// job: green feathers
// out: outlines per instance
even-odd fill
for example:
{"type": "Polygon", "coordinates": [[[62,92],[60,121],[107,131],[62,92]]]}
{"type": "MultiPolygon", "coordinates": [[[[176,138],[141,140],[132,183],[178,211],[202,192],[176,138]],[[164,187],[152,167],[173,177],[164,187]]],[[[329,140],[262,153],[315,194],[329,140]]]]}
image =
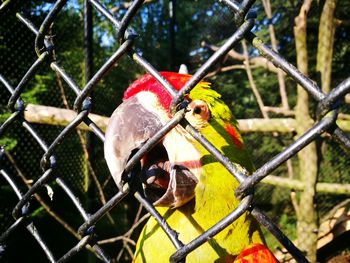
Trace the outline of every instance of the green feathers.
{"type": "MultiPolygon", "coordinates": [[[[184,243],[188,243],[222,219],[235,209],[239,202],[235,197],[234,192],[239,182],[199,143],[191,138],[191,143],[196,147],[200,157],[200,173],[195,190],[195,199],[176,209],[162,207],[157,209],[167,222],[179,235],[179,239],[184,243]]],[[[189,94],[190,103],[189,108],[193,104],[188,113],[189,122],[199,121],[197,127],[203,136],[233,163],[240,167],[244,167],[250,172],[254,171],[253,165],[246,151],[235,120],[229,108],[221,99],[221,95],[210,88],[210,84],[206,82],[200,82],[189,94]],[[210,118],[206,114],[196,113],[195,109],[200,106],[210,111],[210,118]]],[[[246,247],[253,243],[264,243],[258,225],[249,213],[245,213],[237,220],[203,245],[189,254],[186,258],[186,262],[233,262],[234,258],[246,247]]],[[[142,232],[138,242],[135,257],[135,262],[167,262],[171,254],[175,252],[175,248],[166,235],[152,217],[146,225],[142,232]]]]}
{"type": "MultiPolygon", "coordinates": [[[[200,82],[190,93],[189,98],[192,100],[202,100],[207,103],[210,111],[211,117],[208,122],[210,123],[199,131],[204,135],[204,137],[208,140],[226,156],[231,162],[239,164],[250,172],[254,171],[254,167],[246,150],[243,143],[243,140],[240,134],[237,122],[228,106],[221,100],[221,95],[210,87],[210,83],[206,82],[200,82]]],[[[204,165],[209,161],[205,161],[206,157],[204,157],[210,154],[198,143],[195,143],[203,155],[204,165]]],[[[217,162],[214,158],[210,156],[213,161],[217,162]]]]}
{"type": "Polygon", "coordinates": [[[236,124],[236,121],[233,116],[232,113],[229,108],[221,99],[221,95],[217,92],[214,90],[210,88],[210,83],[206,82],[200,82],[200,83],[196,85],[194,89],[190,92],[189,98],[192,100],[197,99],[205,101],[207,103],[211,113],[211,116],[215,119],[219,119],[228,122],[232,122],[236,124]]]}

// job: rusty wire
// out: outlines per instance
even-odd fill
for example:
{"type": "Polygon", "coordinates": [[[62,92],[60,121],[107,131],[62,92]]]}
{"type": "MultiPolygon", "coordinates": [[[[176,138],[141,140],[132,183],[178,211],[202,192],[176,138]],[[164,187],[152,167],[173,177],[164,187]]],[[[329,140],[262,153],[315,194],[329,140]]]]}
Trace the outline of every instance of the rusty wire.
{"type": "MultiPolygon", "coordinates": [[[[11,96],[8,102],[8,107],[12,114],[0,127],[0,137],[15,122],[20,122],[41,147],[44,152],[40,163],[44,173],[25,194],[21,194],[18,188],[4,168],[0,166],[0,172],[18,197],[19,201],[13,210],[14,223],[0,236],[1,251],[5,249],[6,240],[11,233],[20,226],[24,224],[40,245],[50,262],[63,262],[68,260],[88,245],[92,247],[101,260],[109,262],[110,258],[97,243],[94,237],[95,233],[94,225],[127,195],[133,192],[135,197],[157,221],[166,233],[176,248],[176,252],[170,257],[170,262],[184,262],[187,254],[194,250],[234,221],[248,209],[259,223],[272,233],[276,238],[298,262],[307,262],[306,258],[295,245],[291,242],[273,222],[257,208],[252,205],[254,186],[271,172],[314,140],[323,133],[327,132],[346,149],[350,151],[350,140],[346,135],[336,124],[338,103],[350,89],[350,78],[346,79],[328,94],[324,94],[316,84],[278,54],[266,45],[251,32],[254,23],[255,15],[251,10],[254,0],[244,0],[240,3],[232,0],[226,0],[218,1],[230,8],[234,14],[237,28],[221,47],[198,69],[179,92],[175,91],[173,87],[161,76],[159,72],[138,53],[133,48],[133,41],[137,36],[133,29],[129,27],[130,20],[142,5],[144,0],[135,0],[126,13],[121,21],[117,20],[111,12],[98,0],[85,1],[90,5],[115,27],[120,46],[98,71],[93,75],[84,87],[80,88],[55,60],[51,60],[54,47],[49,34],[50,26],[67,2],[67,0],[57,0],[38,29],[32,22],[21,14],[17,14],[18,19],[24,24],[35,34],[35,48],[38,58],[30,67],[15,88],[8,82],[4,76],[0,75],[0,82],[7,89],[11,96]],[[215,157],[240,183],[235,195],[242,199],[238,207],[219,222],[187,244],[183,244],[177,237],[176,232],[170,228],[153,206],[141,193],[132,191],[132,184],[125,184],[123,190],[114,195],[108,202],[92,215],[88,215],[74,193],[55,172],[56,166],[55,152],[59,144],[82,122],[89,126],[95,135],[103,142],[104,134],[99,128],[89,117],[92,102],[89,95],[96,85],[105,75],[112,66],[123,56],[128,56],[156,79],[173,98],[171,108],[173,115],[173,119],[151,138],[133,157],[128,163],[126,169],[129,174],[129,178],[133,178],[135,166],[142,157],[146,153],[168,132],[179,123],[215,157]],[[304,88],[318,103],[318,122],[309,130],[279,154],[265,164],[249,177],[238,169],[193,127],[183,119],[184,115],[183,103],[184,95],[188,93],[231,48],[244,38],[263,55],[286,73],[296,82],[304,88]],[[39,68],[44,66],[48,60],[51,69],[57,73],[76,94],[74,106],[77,115],[73,121],[65,127],[52,143],[48,145],[45,140],[23,117],[25,106],[20,96],[29,80],[33,78],[39,68]],[[81,239],[74,247],[56,259],[30,219],[28,205],[32,197],[45,183],[55,180],[68,196],[82,217],[82,223],[78,231],[81,239]]],[[[5,1],[0,7],[0,11],[5,8],[9,1],[5,1]]],[[[0,161],[4,154],[4,148],[0,149],[0,161]]]]}

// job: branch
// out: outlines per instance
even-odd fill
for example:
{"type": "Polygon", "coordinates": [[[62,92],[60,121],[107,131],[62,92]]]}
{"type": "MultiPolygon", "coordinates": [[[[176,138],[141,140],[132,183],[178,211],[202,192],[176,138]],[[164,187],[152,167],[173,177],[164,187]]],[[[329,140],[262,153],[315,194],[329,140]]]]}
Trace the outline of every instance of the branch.
{"type": "Polygon", "coordinates": [[[350,115],[348,114],[339,113],[338,115],[338,119],[343,120],[350,120],[350,115]]]}
{"type": "Polygon", "coordinates": [[[296,194],[295,190],[292,189],[290,193],[290,196],[291,202],[295,211],[297,218],[299,215],[299,205],[296,194]]]}
{"type": "Polygon", "coordinates": [[[205,77],[205,78],[209,78],[213,76],[214,76],[220,72],[226,72],[238,69],[243,70],[245,69],[245,66],[243,65],[238,64],[236,65],[232,65],[224,67],[220,67],[220,68],[212,72],[208,73],[205,77]]]}
{"type": "MultiPolygon", "coordinates": [[[[252,67],[261,67],[266,69],[271,72],[276,73],[280,70],[271,62],[265,58],[260,56],[256,57],[253,57],[249,58],[249,62],[252,67]]],[[[241,61],[243,62],[245,59],[244,55],[237,52],[233,50],[231,50],[226,54],[230,57],[236,60],[241,61]]],[[[211,49],[212,51],[216,51],[220,48],[216,46],[205,43],[207,42],[202,41],[201,46],[204,47],[211,49]]],[[[283,74],[285,75],[284,71],[283,74]]]]}
{"type": "Polygon", "coordinates": [[[322,89],[325,93],[329,93],[330,89],[331,81],[332,66],[333,56],[333,49],[335,29],[334,13],[336,8],[336,0],[326,0],[324,3],[323,8],[320,19],[319,26],[318,44],[317,51],[317,56],[316,71],[320,72],[321,78],[321,85],[322,89]]]}
{"type": "MultiPolygon", "coordinates": [[[[288,98],[287,95],[285,81],[284,77],[284,73],[281,69],[277,69],[277,77],[279,85],[279,88],[282,106],[284,109],[289,110],[288,98]]],[[[268,26],[271,43],[272,49],[276,52],[278,52],[277,47],[277,41],[274,28],[273,23],[271,22],[268,26]]],[[[269,20],[270,21],[272,21],[272,13],[270,0],[262,0],[265,12],[269,20]]]]}
{"type": "Polygon", "coordinates": [[[285,133],[294,132],[296,124],[295,125],[295,120],[291,118],[282,118],[264,119],[260,119],[257,118],[253,119],[239,119],[238,121],[241,133],[256,132],[272,132],[285,133]]]}
{"type": "Polygon", "coordinates": [[[349,217],[350,219],[350,199],[346,199],[346,200],[335,206],[327,216],[326,220],[321,220],[323,221],[320,226],[319,230],[318,241],[317,245],[318,249],[324,246],[345,232],[350,230],[349,217]]]}
{"type": "MultiPolygon", "coordinates": [[[[106,199],[100,183],[96,175],[90,160],[89,153],[85,139],[83,135],[80,130],[77,130],[77,134],[81,144],[84,155],[88,169],[89,172],[97,188],[98,197],[99,197],[102,204],[103,205],[107,204],[106,203],[106,199]]],[[[61,76],[55,71],[56,80],[60,93],[63,105],[64,105],[65,109],[69,109],[69,106],[67,98],[62,81],[61,76]]],[[[114,225],[115,223],[112,216],[111,216],[109,212],[107,212],[107,217],[112,224],[114,225]]],[[[56,61],[57,59],[56,54],[54,49],[53,51],[53,60],[56,61]]],[[[50,28],[50,34],[52,34],[52,31],[51,33],[52,28],[50,28]]]]}
{"type": "Polygon", "coordinates": [[[348,131],[346,132],[350,131],[350,121],[347,119],[338,119],[336,122],[339,127],[345,131],[348,131]]]}
{"type": "MultiPolygon", "coordinates": [[[[272,185],[277,186],[283,187],[296,190],[303,191],[305,187],[303,182],[299,180],[280,177],[272,175],[270,175],[265,178],[261,181],[264,183],[272,185]]],[[[347,194],[345,195],[350,195],[350,184],[327,183],[326,183],[318,182],[316,185],[316,192],[321,193],[325,193],[338,195],[347,194]]]]}
{"type": "MultiPolygon", "coordinates": [[[[29,104],[26,108],[24,115],[25,120],[32,123],[63,126],[67,126],[77,115],[75,111],[48,106],[29,104]]],[[[292,118],[276,118],[268,119],[255,118],[251,119],[239,119],[238,121],[240,129],[242,133],[255,132],[273,132],[286,133],[295,132],[296,126],[296,121],[292,118]]],[[[109,118],[99,115],[90,113],[89,118],[96,123],[98,127],[104,131],[108,123],[109,118]]],[[[342,115],[343,119],[337,119],[337,125],[345,131],[350,131],[350,115],[342,115]]],[[[83,130],[89,130],[89,127],[84,124],[82,124],[77,127],[83,130]]]]}
{"type": "MultiPolygon", "coordinates": [[[[119,11],[120,10],[128,9],[132,4],[133,2],[131,1],[129,2],[123,2],[117,7],[112,7],[109,11],[114,14],[115,13],[119,11]]],[[[144,0],[143,4],[145,4],[155,1],[153,0],[144,0]]]]}
{"type": "Polygon", "coordinates": [[[142,217],[123,235],[106,239],[98,241],[98,244],[107,244],[115,242],[121,240],[125,241],[130,243],[131,245],[136,246],[135,241],[131,239],[130,240],[130,236],[137,227],[147,219],[151,216],[147,213],[142,217]]]}
{"type": "MultiPolygon", "coordinates": [[[[77,115],[75,111],[48,106],[29,104],[26,108],[24,113],[24,117],[28,122],[42,124],[50,125],[67,126],[77,115]]],[[[281,133],[292,132],[295,130],[295,123],[294,119],[290,118],[283,119],[248,119],[238,120],[241,132],[272,132],[276,131],[281,133]]],[[[89,116],[90,119],[95,122],[100,129],[105,130],[108,123],[108,118],[100,115],[90,113],[89,116]]],[[[77,128],[84,130],[89,130],[88,126],[84,124],[80,124],[77,128]]],[[[350,128],[350,120],[349,122],[349,130],[350,128]]]]}
{"type": "Polygon", "coordinates": [[[345,97],[345,103],[350,104],[350,94],[347,94],[345,97]]]}
{"type": "MultiPolygon", "coordinates": [[[[318,234],[317,249],[320,249],[326,245],[329,244],[339,236],[345,232],[350,230],[349,217],[350,219],[350,199],[346,199],[346,200],[342,202],[335,206],[332,210],[326,217],[321,220],[321,222],[318,234]]],[[[276,253],[274,253],[277,258],[280,262],[293,262],[291,256],[284,247],[276,253]]],[[[331,261],[334,262],[339,262],[337,261],[331,261]]],[[[292,242],[296,242],[295,240],[292,242]]]]}
{"type": "Polygon", "coordinates": [[[268,106],[264,106],[264,110],[267,112],[272,112],[277,114],[281,114],[285,116],[295,116],[295,112],[293,110],[285,109],[287,108],[276,107],[268,106]]]}
{"type": "Polygon", "coordinates": [[[248,52],[247,46],[245,41],[243,39],[242,44],[242,45],[244,52],[244,59],[245,57],[244,63],[248,80],[251,88],[255,97],[257,103],[264,119],[268,119],[269,118],[268,115],[264,109],[264,104],[261,96],[256,86],[250,66],[248,52]]]}
{"type": "MultiPolygon", "coordinates": [[[[71,226],[52,209],[52,207],[47,204],[41,197],[38,193],[35,193],[34,196],[35,198],[39,203],[53,219],[57,221],[62,227],[78,240],[80,240],[81,239],[79,235],[74,229],[72,226],[71,226]]],[[[20,169],[15,160],[10,153],[5,151],[5,154],[7,158],[8,159],[15,169],[18,175],[22,180],[29,190],[32,186],[32,180],[27,179],[25,175],[20,169]]],[[[87,248],[92,253],[96,254],[95,250],[90,247],[92,246],[88,245],[87,248]]]]}
{"type": "MultiPolygon", "coordinates": [[[[71,110],[47,106],[40,105],[28,104],[24,113],[24,117],[28,122],[35,123],[53,125],[63,126],[67,126],[77,115],[75,111],[71,110]]],[[[94,114],[89,114],[89,118],[96,123],[97,126],[103,130],[105,130],[108,123],[108,118],[106,117],[94,114]]],[[[89,130],[89,127],[83,123],[78,126],[79,129],[85,130],[89,130]]]]}

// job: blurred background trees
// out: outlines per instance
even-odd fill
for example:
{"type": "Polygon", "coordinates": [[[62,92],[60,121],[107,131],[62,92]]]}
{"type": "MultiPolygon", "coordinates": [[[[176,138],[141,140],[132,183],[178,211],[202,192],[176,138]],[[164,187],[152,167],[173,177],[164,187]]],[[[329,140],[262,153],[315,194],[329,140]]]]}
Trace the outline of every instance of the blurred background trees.
{"type": "MultiPolygon", "coordinates": [[[[319,248],[318,261],[326,261],[330,256],[349,253],[349,247],[339,245],[334,249],[320,244],[319,224],[334,215],[329,212],[340,204],[346,207],[344,214],[349,216],[349,186],[350,182],[349,157],[340,147],[326,136],[322,136],[301,153],[279,168],[259,186],[256,195],[256,202],[281,226],[282,230],[304,250],[312,261],[316,260],[316,249],[319,248]]],[[[263,119],[271,121],[258,128],[251,130],[243,128],[245,140],[257,168],[280,152],[314,123],[316,103],[287,76],[262,57],[250,46],[243,42],[234,48],[206,77],[221,94],[238,119],[263,119]],[[290,121],[294,124],[285,131],[274,123],[276,119],[290,121]]],[[[326,93],[350,75],[350,2],[330,0],[320,1],[275,1],[261,0],[254,5],[257,16],[256,25],[253,30],[261,39],[315,81],[326,93]]],[[[132,26],[139,35],[133,47],[159,71],[178,71],[180,64],[186,64],[190,73],[195,72],[208,58],[235,30],[232,12],[218,2],[206,0],[198,1],[148,0],[132,20],[132,26]]],[[[93,213],[116,192],[103,158],[103,144],[91,136],[87,146],[85,131],[78,131],[64,142],[57,154],[60,175],[68,182],[89,212],[93,213]]],[[[34,50],[34,36],[16,17],[16,12],[21,12],[38,27],[55,1],[34,0],[30,1],[12,1],[1,15],[0,30],[0,72],[15,87],[36,58],[34,50]]],[[[76,230],[82,221],[53,182],[54,197],[51,201],[45,187],[32,203],[33,219],[57,255],[67,252],[77,241],[76,230]]],[[[69,2],[51,28],[55,49],[55,58],[82,88],[85,82],[82,0],[74,0],[69,2]]],[[[132,233],[127,233],[132,224],[144,214],[138,212],[138,204],[131,197],[114,209],[98,223],[98,239],[117,261],[129,261],[134,244],[129,238],[136,239],[140,227],[132,233]]],[[[31,137],[23,132],[17,123],[0,142],[5,148],[7,157],[3,165],[15,177],[24,192],[42,173],[39,165],[42,152],[31,137]]],[[[122,93],[129,84],[144,72],[127,57],[123,57],[92,92],[93,113],[108,117],[121,100],[122,93]]],[[[67,109],[72,107],[75,95],[46,64],[25,89],[25,93],[22,97],[26,104],[44,105],[67,109]]],[[[97,70],[119,46],[114,28],[99,14],[93,11],[93,73],[97,70]]],[[[18,249],[29,251],[33,258],[46,258],[29,235],[24,231],[12,236],[3,259],[9,262],[23,260],[28,257],[25,253],[18,253],[18,249]]],[[[9,186],[0,177],[0,228],[2,233],[11,223],[11,210],[17,202],[9,186]]],[[[63,127],[40,123],[35,126],[48,143],[53,141],[63,127]]],[[[124,15],[130,2],[105,0],[104,4],[120,19],[124,15]]],[[[4,87],[0,91],[0,118],[2,122],[9,114],[6,106],[9,95],[4,87]]],[[[88,252],[79,254],[78,260],[95,260],[88,252]]],[[[278,250],[276,241],[268,235],[267,240],[271,248],[278,250]]],[[[342,105],[342,112],[349,113],[349,104],[342,105]]],[[[341,117],[346,125],[350,117],[345,114],[341,117]]]]}

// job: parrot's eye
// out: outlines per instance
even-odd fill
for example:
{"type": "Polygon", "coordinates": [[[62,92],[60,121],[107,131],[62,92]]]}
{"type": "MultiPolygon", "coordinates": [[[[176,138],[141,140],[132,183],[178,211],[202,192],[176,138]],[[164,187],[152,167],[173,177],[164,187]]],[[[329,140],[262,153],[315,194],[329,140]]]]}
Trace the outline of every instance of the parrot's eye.
{"type": "Polygon", "coordinates": [[[208,106],[205,101],[199,100],[194,100],[188,105],[189,111],[186,115],[186,118],[191,124],[197,128],[203,127],[209,119],[210,117],[210,112],[208,106]]]}
{"type": "Polygon", "coordinates": [[[201,107],[198,106],[194,108],[193,112],[196,114],[200,114],[202,110],[201,107]]]}

